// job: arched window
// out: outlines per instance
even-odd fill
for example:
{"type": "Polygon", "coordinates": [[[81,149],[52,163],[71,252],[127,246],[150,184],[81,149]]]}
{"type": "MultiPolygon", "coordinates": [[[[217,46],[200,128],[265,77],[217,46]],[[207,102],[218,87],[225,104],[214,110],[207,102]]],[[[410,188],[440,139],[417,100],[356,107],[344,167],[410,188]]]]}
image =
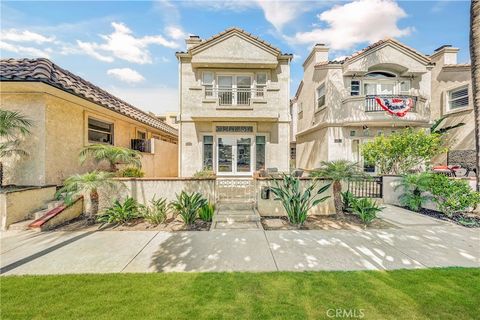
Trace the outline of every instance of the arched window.
{"type": "Polygon", "coordinates": [[[375,72],[371,72],[365,75],[365,77],[370,78],[376,79],[385,78],[395,78],[396,76],[395,74],[387,72],[381,71],[377,71],[375,72]]]}

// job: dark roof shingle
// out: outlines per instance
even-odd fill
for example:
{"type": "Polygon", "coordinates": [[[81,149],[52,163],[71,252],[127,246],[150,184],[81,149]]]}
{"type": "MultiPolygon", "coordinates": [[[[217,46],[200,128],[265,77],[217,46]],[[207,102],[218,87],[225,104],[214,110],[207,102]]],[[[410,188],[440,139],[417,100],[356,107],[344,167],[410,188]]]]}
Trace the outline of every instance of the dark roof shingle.
{"type": "Polygon", "coordinates": [[[160,130],[168,134],[178,136],[177,130],[160,120],[116,97],[99,87],[60,67],[49,60],[44,58],[36,59],[0,59],[0,81],[31,81],[42,82],[85,99],[160,130]]]}

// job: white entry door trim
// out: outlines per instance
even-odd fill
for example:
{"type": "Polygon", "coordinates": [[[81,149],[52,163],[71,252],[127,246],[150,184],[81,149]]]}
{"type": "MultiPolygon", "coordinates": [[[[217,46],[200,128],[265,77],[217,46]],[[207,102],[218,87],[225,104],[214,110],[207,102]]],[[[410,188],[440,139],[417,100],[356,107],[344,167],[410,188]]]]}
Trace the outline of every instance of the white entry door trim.
{"type": "Polygon", "coordinates": [[[237,135],[225,134],[225,135],[216,135],[216,172],[218,176],[250,176],[253,174],[254,156],[253,148],[254,144],[254,135],[237,135]]]}

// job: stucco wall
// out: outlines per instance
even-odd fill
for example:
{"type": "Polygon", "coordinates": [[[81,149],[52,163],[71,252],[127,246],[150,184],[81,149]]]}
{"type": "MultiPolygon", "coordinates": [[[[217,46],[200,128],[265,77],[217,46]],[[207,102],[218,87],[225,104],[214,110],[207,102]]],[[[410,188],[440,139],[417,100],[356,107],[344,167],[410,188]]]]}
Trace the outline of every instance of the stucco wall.
{"type": "Polygon", "coordinates": [[[47,221],[40,227],[42,231],[54,228],[54,227],[74,219],[78,217],[83,213],[83,209],[84,205],[83,202],[83,198],[80,198],[70,206],[66,208],[58,214],[47,221]]]}
{"type": "MultiPolygon", "coordinates": [[[[1,94],[2,108],[20,111],[35,122],[31,134],[23,145],[29,152],[30,156],[22,160],[8,161],[6,165],[6,184],[30,185],[61,184],[65,178],[73,174],[87,172],[95,168],[106,169],[106,163],[99,166],[88,163],[81,165],[78,159],[78,155],[81,149],[88,144],[88,117],[111,122],[114,126],[114,142],[115,146],[130,147],[130,140],[136,138],[137,131],[147,132],[148,139],[154,134],[163,138],[164,134],[160,131],[100,106],[42,83],[2,83],[1,94]]],[[[144,154],[143,164],[146,177],[169,176],[177,176],[177,144],[155,140],[155,154],[144,154]]]]}
{"type": "Polygon", "coordinates": [[[21,156],[16,155],[2,160],[4,167],[4,185],[14,184],[19,185],[43,185],[47,183],[47,179],[45,169],[46,165],[45,158],[46,147],[45,134],[46,128],[45,124],[46,110],[45,95],[33,92],[27,93],[18,93],[13,90],[5,93],[4,88],[8,87],[6,83],[2,83],[1,87],[0,102],[0,108],[6,110],[19,112],[30,119],[34,125],[30,128],[31,134],[21,139],[22,141],[20,148],[28,152],[28,156],[21,156]]]}
{"type": "Polygon", "coordinates": [[[39,188],[29,188],[12,192],[0,193],[0,217],[1,221],[0,230],[6,230],[10,224],[28,219],[32,213],[43,208],[46,202],[53,200],[56,188],[52,186],[39,188]]]}

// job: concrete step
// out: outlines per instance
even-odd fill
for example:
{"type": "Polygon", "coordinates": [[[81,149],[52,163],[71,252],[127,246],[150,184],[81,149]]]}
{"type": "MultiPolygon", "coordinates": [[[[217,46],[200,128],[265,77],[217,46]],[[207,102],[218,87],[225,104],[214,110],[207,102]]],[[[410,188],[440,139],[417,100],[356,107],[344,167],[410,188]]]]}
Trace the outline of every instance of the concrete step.
{"type": "Polygon", "coordinates": [[[224,214],[220,215],[216,215],[214,218],[214,221],[219,222],[227,222],[231,223],[242,222],[256,222],[260,221],[260,217],[258,215],[250,214],[246,214],[242,215],[238,214],[224,214]]]}
{"type": "Polygon", "coordinates": [[[218,221],[220,222],[214,222],[213,227],[213,229],[218,230],[238,229],[247,230],[258,230],[262,228],[260,222],[233,222],[235,223],[227,222],[222,222],[218,221]]]}
{"type": "Polygon", "coordinates": [[[217,202],[217,209],[220,211],[227,211],[246,210],[253,210],[254,208],[254,203],[249,201],[240,201],[232,202],[221,201],[217,202]]]}
{"type": "Polygon", "coordinates": [[[30,220],[25,220],[11,224],[8,228],[8,230],[14,230],[19,231],[24,230],[28,230],[28,226],[35,220],[32,219],[30,220]]]}
{"type": "Polygon", "coordinates": [[[54,200],[49,202],[45,205],[47,205],[47,209],[51,209],[50,210],[55,208],[63,204],[64,203],[63,200],[54,200]]]}
{"type": "Polygon", "coordinates": [[[52,209],[47,208],[45,209],[43,209],[35,212],[31,214],[31,217],[35,220],[40,218],[46,214],[47,212],[51,210],[52,209]]]}

